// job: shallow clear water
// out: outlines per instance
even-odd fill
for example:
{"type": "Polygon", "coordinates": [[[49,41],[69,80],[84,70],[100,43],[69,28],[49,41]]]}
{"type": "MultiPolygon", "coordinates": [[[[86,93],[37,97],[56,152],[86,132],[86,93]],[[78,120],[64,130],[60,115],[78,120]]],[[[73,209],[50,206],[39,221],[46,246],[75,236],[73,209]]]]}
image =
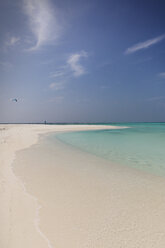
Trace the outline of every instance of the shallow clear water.
{"type": "Polygon", "coordinates": [[[107,130],[89,131],[69,132],[56,135],[57,138],[66,143],[81,149],[88,152],[104,158],[111,161],[116,162],[123,165],[126,165],[149,171],[161,175],[165,175],[165,123],[122,123],[120,124],[116,124],[116,126],[125,126],[130,127],[125,129],[107,130]]]}

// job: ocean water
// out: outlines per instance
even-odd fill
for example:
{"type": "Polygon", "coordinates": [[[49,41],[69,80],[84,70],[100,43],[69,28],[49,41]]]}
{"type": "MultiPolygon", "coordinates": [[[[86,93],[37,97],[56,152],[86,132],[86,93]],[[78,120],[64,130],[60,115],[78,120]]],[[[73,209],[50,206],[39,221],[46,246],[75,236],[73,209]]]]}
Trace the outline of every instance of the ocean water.
{"type": "Polygon", "coordinates": [[[56,135],[56,138],[67,144],[71,145],[80,149],[87,152],[111,161],[122,165],[134,167],[139,169],[148,171],[152,173],[160,175],[165,176],[165,123],[121,123],[119,124],[112,124],[119,127],[119,129],[111,130],[84,131],[72,132],[64,133],[56,135]],[[125,129],[120,128],[123,126],[129,127],[125,129]]]}

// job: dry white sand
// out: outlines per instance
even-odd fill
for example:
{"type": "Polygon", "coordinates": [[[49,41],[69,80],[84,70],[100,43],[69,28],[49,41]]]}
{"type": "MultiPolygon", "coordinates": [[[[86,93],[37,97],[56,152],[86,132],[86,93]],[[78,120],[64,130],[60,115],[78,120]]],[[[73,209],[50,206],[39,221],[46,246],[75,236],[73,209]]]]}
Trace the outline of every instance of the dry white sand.
{"type": "Polygon", "coordinates": [[[42,146],[34,149],[34,155],[31,149],[17,153],[16,159],[14,163],[15,152],[28,147],[37,142],[39,134],[54,131],[61,131],[104,128],[100,126],[61,126],[27,125],[0,125],[1,139],[0,148],[1,152],[0,163],[0,217],[1,221],[0,230],[0,247],[5,248],[96,248],[165,248],[165,179],[160,177],[141,172],[134,169],[114,165],[96,157],[79,151],[57,141],[52,149],[53,159],[47,156],[46,148],[42,146]]]}

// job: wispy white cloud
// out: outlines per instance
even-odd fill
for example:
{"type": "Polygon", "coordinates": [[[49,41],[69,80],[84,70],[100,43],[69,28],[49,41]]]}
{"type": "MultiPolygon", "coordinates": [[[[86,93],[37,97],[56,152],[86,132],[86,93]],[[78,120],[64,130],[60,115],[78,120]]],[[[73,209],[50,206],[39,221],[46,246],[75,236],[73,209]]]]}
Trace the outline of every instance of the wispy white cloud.
{"type": "Polygon", "coordinates": [[[57,78],[65,76],[67,72],[66,71],[64,68],[60,70],[58,70],[50,74],[50,77],[53,78],[57,78]]]}
{"type": "Polygon", "coordinates": [[[64,82],[54,82],[50,84],[49,87],[51,89],[60,90],[64,88],[64,82]]]}
{"type": "Polygon", "coordinates": [[[149,47],[154,45],[155,44],[156,44],[164,39],[165,39],[165,35],[162,35],[155,38],[151,39],[150,39],[146,41],[142,42],[136,44],[131,47],[128,48],[125,52],[125,54],[130,54],[136,52],[140,50],[149,48],[149,47]]]}
{"type": "Polygon", "coordinates": [[[66,59],[66,63],[62,66],[61,66],[55,71],[50,73],[50,78],[61,78],[65,79],[73,77],[77,77],[81,76],[87,72],[83,65],[80,64],[80,60],[83,58],[88,57],[88,53],[86,51],[82,51],[77,53],[72,54],[66,59]]]}
{"type": "Polygon", "coordinates": [[[21,38],[13,36],[11,37],[10,37],[6,40],[5,45],[5,47],[11,47],[19,43],[20,39],[21,38]]]}
{"type": "Polygon", "coordinates": [[[74,77],[79,77],[88,72],[86,70],[80,63],[80,59],[84,57],[84,58],[88,56],[87,52],[83,51],[80,51],[82,52],[72,54],[68,57],[65,64],[57,69],[56,71],[51,73],[49,77],[54,79],[58,81],[56,82],[54,82],[49,85],[49,88],[52,89],[56,90],[60,90],[65,88],[65,86],[69,80],[70,79],[74,77]]]}
{"type": "Polygon", "coordinates": [[[85,69],[80,63],[81,58],[84,58],[88,56],[87,52],[83,51],[81,51],[81,52],[70,55],[70,56],[67,61],[67,63],[73,73],[74,76],[77,77],[82,75],[86,73],[86,70],[85,69]]]}
{"type": "Polygon", "coordinates": [[[158,76],[164,79],[165,79],[165,72],[162,72],[158,74],[158,76]]]}
{"type": "Polygon", "coordinates": [[[35,42],[35,44],[28,50],[37,50],[43,46],[44,45],[49,44],[54,41],[56,41],[59,37],[61,33],[61,28],[57,20],[57,13],[54,8],[51,4],[49,0],[24,0],[24,10],[26,14],[28,17],[28,21],[30,29],[34,36],[35,42]]]}

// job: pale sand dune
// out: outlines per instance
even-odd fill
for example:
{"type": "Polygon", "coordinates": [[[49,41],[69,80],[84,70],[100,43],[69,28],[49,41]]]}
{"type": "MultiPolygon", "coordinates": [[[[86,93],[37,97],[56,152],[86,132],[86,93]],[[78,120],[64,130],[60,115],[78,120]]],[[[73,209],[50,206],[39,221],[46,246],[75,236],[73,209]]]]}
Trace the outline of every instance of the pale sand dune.
{"type": "MultiPolygon", "coordinates": [[[[103,126],[94,126],[90,125],[82,126],[68,125],[64,126],[60,125],[55,126],[41,125],[1,125],[0,128],[0,197],[0,218],[1,222],[0,229],[0,247],[5,248],[29,248],[37,247],[41,248],[52,247],[49,241],[40,229],[38,220],[39,208],[36,198],[27,193],[25,189],[24,185],[14,174],[12,168],[12,163],[15,158],[15,152],[28,147],[36,143],[38,138],[38,134],[56,131],[78,130],[97,129],[106,128],[103,126]]],[[[105,127],[107,128],[115,128],[117,127],[105,127]]]]}
{"type": "Polygon", "coordinates": [[[38,138],[38,134],[54,131],[60,131],[102,128],[93,126],[55,126],[33,125],[5,126],[7,130],[1,130],[1,146],[0,181],[1,185],[0,194],[0,217],[1,221],[0,230],[0,247],[7,248],[66,248],[150,248],[165,248],[165,179],[160,177],[150,175],[133,169],[111,164],[104,160],[77,150],[58,141],[55,142],[53,148],[45,147],[41,140],[34,148],[18,152],[14,164],[12,162],[15,156],[15,152],[28,147],[37,142],[38,138]],[[52,153],[53,158],[47,155],[46,148],[52,153]]]}

